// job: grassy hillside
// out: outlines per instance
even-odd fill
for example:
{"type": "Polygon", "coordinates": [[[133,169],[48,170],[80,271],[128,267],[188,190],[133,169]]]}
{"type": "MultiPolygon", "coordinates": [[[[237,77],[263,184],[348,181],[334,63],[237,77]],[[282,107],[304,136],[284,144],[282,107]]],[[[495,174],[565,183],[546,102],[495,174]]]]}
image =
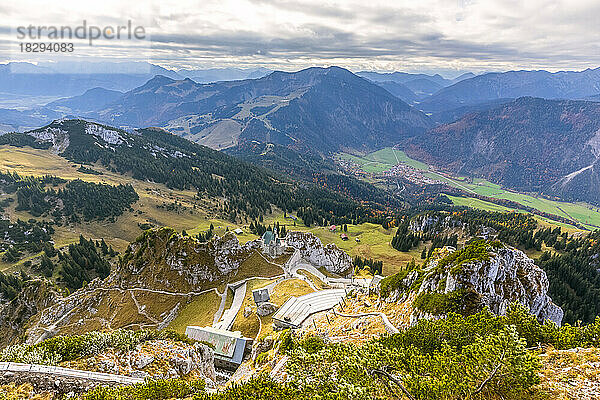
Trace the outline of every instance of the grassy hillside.
{"type": "Polygon", "coordinates": [[[197,296],[186,305],[183,308],[174,320],[169,324],[168,328],[183,334],[187,326],[191,325],[198,326],[208,326],[212,325],[214,316],[218,310],[220,302],[220,298],[215,291],[211,291],[197,296]]]}
{"type": "MultiPolygon", "coordinates": [[[[370,223],[362,223],[357,225],[347,224],[347,235],[350,240],[342,240],[341,235],[342,231],[339,225],[335,232],[330,231],[328,227],[307,227],[298,219],[295,224],[291,218],[285,218],[282,212],[275,210],[273,214],[267,216],[264,220],[264,225],[271,225],[278,223],[282,226],[286,226],[287,230],[307,231],[312,233],[320,239],[323,244],[333,243],[353,257],[359,256],[383,261],[384,265],[383,273],[386,275],[395,273],[414,258],[419,259],[421,252],[422,246],[413,249],[409,252],[400,252],[391,247],[391,241],[395,234],[396,228],[384,229],[381,225],[370,223]]],[[[245,233],[239,236],[240,241],[252,240],[259,237],[248,232],[247,225],[242,227],[245,233]]]]}
{"type": "MultiPolygon", "coordinates": [[[[111,172],[99,165],[93,165],[93,169],[102,173],[99,175],[82,173],[78,170],[80,166],[48,151],[29,148],[17,148],[9,146],[0,146],[0,171],[16,172],[22,175],[42,176],[51,173],[56,176],[68,180],[80,179],[87,182],[112,184],[113,185],[131,183],[141,199],[133,205],[134,212],[127,211],[113,223],[106,221],[93,221],[73,226],[55,227],[56,232],[53,238],[57,247],[63,247],[78,240],[80,234],[93,238],[103,238],[118,251],[124,250],[128,243],[136,238],[142,232],[138,224],[148,223],[158,226],[170,226],[179,231],[196,227],[207,221],[207,213],[214,206],[210,200],[196,198],[196,191],[168,189],[165,185],[135,180],[120,174],[111,172]]],[[[18,218],[26,220],[32,217],[28,212],[16,211],[15,202],[6,209],[11,220],[18,218]]]]}

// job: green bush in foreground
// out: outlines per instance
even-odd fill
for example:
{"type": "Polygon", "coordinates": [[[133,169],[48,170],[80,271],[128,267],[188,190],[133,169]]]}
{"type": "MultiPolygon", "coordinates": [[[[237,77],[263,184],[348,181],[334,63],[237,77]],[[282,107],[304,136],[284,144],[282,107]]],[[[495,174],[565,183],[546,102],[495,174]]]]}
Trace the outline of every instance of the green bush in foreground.
{"type": "Polygon", "coordinates": [[[227,399],[254,400],[348,400],[395,399],[402,398],[402,391],[406,390],[414,400],[505,399],[538,398],[535,386],[539,382],[538,373],[541,365],[536,352],[527,348],[538,345],[551,345],[560,349],[576,347],[598,346],[600,341],[600,318],[593,324],[581,327],[567,325],[559,327],[551,323],[541,324],[523,306],[513,305],[505,316],[497,316],[486,310],[466,317],[453,313],[440,320],[423,320],[414,326],[399,333],[372,340],[360,346],[349,343],[328,343],[321,338],[312,336],[297,337],[292,331],[285,331],[280,336],[279,352],[288,356],[287,370],[288,380],[284,383],[278,383],[265,376],[256,377],[244,383],[233,385],[217,393],[206,393],[203,384],[180,381],[151,381],[125,389],[95,389],[84,396],[82,400],[160,400],[174,398],[188,398],[194,400],[223,400],[227,399]]]}
{"type": "Polygon", "coordinates": [[[600,346],[600,317],[592,324],[580,327],[566,324],[559,327],[551,322],[541,323],[524,307],[514,303],[504,316],[495,315],[486,309],[478,313],[464,317],[455,313],[449,313],[445,318],[437,320],[420,320],[417,325],[411,327],[397,334],[386,336],[378,340],[388,347],[397,348],[413,346],[425,352],[439,350],[444,343],[448,344],[459,349],[472,343],[477,338],[496,334],[508,326],[514,326],[519,336],[525,340],[528,347],[551,345],[558,349],[567,349],[577,347],[593,347],[600,346]]]}
{"type": "Polygon", "coordinates": [[[168,380],[149,380],[143,383],[130,386],[116,387],[111,388],[102,386],[97,387],[82,396],[82,400],[158,400],[187,397],[199,392],[204,392],[204,381],[187,381],[179,379],[170,379],[168,380]]]}
{"type": "Polygon", "coordinates": [[[268,377],[263,375],[251,379],[243,384],[234,384],[220,392],[213,394],[199,393],[194,396],[192,400],[260,400],[264,399],[283,400],[303,400],[308,398],[304,394],[291,385],[283,384],[274,381],[268,377]]]}
{"type": "Polygon", "coordinates": [[[479,294],[472,290],[464,289],[458,289],[448,293],[430,292],[421,292],[415,299],[413,305],[416,308],[434,315],[439,315],[451,312],[468,315],[480,310],[480,298],[479,294]]]}
{"type": "Polygon", "coordinates": [[[541,366],[537,357],[526,350],[526,341],[519,337],[514,327],[505,327],[496,334],[485,337],[477,337],[471,344],[459,349],[443,342],[439,349],[431,352],[424,352],[413,346],[394,348],[375,340],[361,347],[345,343],[329,344],[316,353],[309,353],[300,346],[291,353],[288,370],[293,383],[304,396],[319,399],[393,399],[387,385],[396,389],[399,396],[401,388],[376,371],[387,371],[404,386],[415,399],[449,399],[482,398],[491,394],[514,399],[539,382],[537,372],[541,366]]]}

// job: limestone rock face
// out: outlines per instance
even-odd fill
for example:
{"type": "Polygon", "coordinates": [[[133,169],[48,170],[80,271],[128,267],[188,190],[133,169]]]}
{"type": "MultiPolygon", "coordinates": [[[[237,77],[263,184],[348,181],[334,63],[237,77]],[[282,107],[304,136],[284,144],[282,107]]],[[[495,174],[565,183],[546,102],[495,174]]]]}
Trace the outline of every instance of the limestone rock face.
{"type": "Polygon", "coordinates": [[[118,131],[113,130],[97,124],[88,123],[85,130],[86,134],[96,136],[100,138],[105,142],[114,145],[123,143],[123,140],[121,136],[118,131]]]}
{"type": "MultiPolygon", "coordinates": [[[[387,297],[387,301],[403,303],[413,294],[413,298],[426,294],[452,294],[459,290],[470,295],[470,300],[476,309],[487,307],[495,314],[504,315],[512,303],[519,303],[526,307],[542,322],[548,320],[560,325],[564,314],[561,308],[552,302],[548,294],[549,282],[545,272],[521,251],[507,246],[489,247],[489,258],[464,262],[459,265],[452,264],[439,268],[439,261],[456,250],[449,248],[436,250],[438,257],[431,260],[422,272],[414,271],[407,274],[387,297]],[[417,285],[419,279],[423,280],[421,284],[417,285]]],[[[415,324],[420,319],[442,318],[443,314],[432,314],[414,307],[410,317],[411,324],[415,324]]]]}
{"type": "Polygon", "coordinates": [[[119,266],[119,272],[108,277],[108,282],[113,283],[122,288],[127,288],[140,286],[160,290],[185,292],[200,291],[223,279],[223,277],[236,271],[244,260],[248,257],[256,245],[255,243],[246,244],[242,246],[235,235],[231,233],[226,234],[222,237],[215,237],[210,241],[202,243],[188,237],[180,237],[177,233],[170,229],[163,228],[153,232],[145,234],[130,245],[125,255],[125,259],[119,266]]]}
{"type": "Polygon", "coordinates": [[[192,376],[199,379],[204,379],[209,386],[213,386],[216,379],[214,364],[214,352],[210,347],[201,343],[189,344],[168,340],[151,340],[138,345],[135,349],[128,351],[108,350],[100,354],[83,359],[61,364],[67,367],[76,367],[92,371],[110,373],[136,377],[160,379],[180,378],[186,376],[192,376]]]}
{"type": "Polygon", "coordinates": [[[447,276],[445,292],[447,293],[460,288],[472,288],[481,295],[481,302],[495,313],[501,315],[506,313],[511,303],[518,302],[527,307],[540,321],[549,320],[560,326],[564,314],[561,308],[554,304],[548,294],[549,282],[546,273],[521,251],[513,248],[504,247],[497,250],[492,258],[488,261],[467,264],[455,275],[449,273],[447,276]]]}
{"type": "Polygon", "coordinates": [[[42,142],[47,142],[51,143],[51,151],[56,154],[59,154],[65,151],[68,147],[70,142],[68,132],[60,128],[56,127],[47,127],[46,129],[33,131],[28,133],[30,136],[34,137],[37,141],[42,142]]]}
{"type": "Polygon", "coordinates": [[[411,220],[409,226],[409,230],[416,232],[441,231],[446,230],[450,228],[463,227],[464,225],[463,223],[455,219],[450,215],[444,217],[437,215],[426,215],[428,214],[416,217],[411,220]]]}
{"type": "Polygon", "coordinates": [[[0,332],[0,348],[13,343],[24,333],[24,322],[28,321],[32,316],[53,304],[62,297],[48,280],[37,279],[26,282],[23,288],[16,298],[10,301],[0,298],[0,332]]]}
{"type": "Polygon", "coordinates": [[[320,239],[311,233],[293,231],[288,233],[285,239],[287,245],[300,251],[301,257],[311,264],[317,267],[324,267],[327,271],[339,274],[344,274],[351,268],[352,264],[351,257],[346,253],[333,244],[323,245],[320,239]]]}

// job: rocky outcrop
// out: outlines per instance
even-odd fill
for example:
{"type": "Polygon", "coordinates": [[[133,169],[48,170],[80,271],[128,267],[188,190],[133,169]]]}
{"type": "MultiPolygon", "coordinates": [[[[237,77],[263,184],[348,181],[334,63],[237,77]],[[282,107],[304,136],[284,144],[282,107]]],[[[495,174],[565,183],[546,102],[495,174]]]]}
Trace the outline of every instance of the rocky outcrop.
{"type": "Polygon", "coordinates": [[[265,316],[269,315],[273,313],[277,310],[277,306],[275,304],[268,302],[263,302],[265,303],[260,303],[257,307],[257,315],[262,317],[265,316]]]}
{"type": "Polygon", "coordinates": [[[409,224],[409,230],[415,232],[420,232],[441,231],[457,227],[463,227],[463,223],[455,219],[450,215],[445,216],[433,214],[434,215],[427,214],[423,214],[425,215],[420,215],[412,219],[409,224]]]}
{"type": "Polygon", "coordinates": [[[235,279],[240,266],[260,244],[256,241],[241,245],[235,235],[227,234],[207,242],[200,242],[193,238],[181,236],[171,229],[162,228],[147,231],[129,246],[119,263],[105,280],[95,279],[85,287],[64,298],[59,298],[31,318],[26,334],[26,343],[34,343],[57,334],[77,334],[94,330],[112,330],[124,327],[135,329],[142,328],[165,328],[195,295],[235,279]]]}
{"type": "Polygon", "coordinates": [[[17,297],[10,301],[0,299],[0,349],[17,341],[25,333],[25,325],[30,318],[44,309],[54,304],[61,297],[50,281],[39,279],[27,281],[17,297]]]}
{"type": "Polygon", "coordinates": [[[151,340],[138,345],[134,350],[126,351],[109,350],[97,355],[74,361],[60,364],[64,367],[142,378],[168,379],[185,377],[205,380],[209,386],[214,386],[216,379],[214,365],[214,351],[206,345],[201,343],[190,344],[168,340],[151,340]]]}
{"type": "Polygon", "coordinates": [[[36,141],[44,143],[51,143],[51,151],[55,154],[59,154],[65,151],[68,147],[70,143],[69,135],[67,131],[57,127],[52,127],[48,126],[48,127],[28,132],[28,136],[29,135],[36,139],[36,141]]]}
{"type": "Polygon", "coordinates": [[[107,278],[107,283],[124,288],[137,287],[142,287],[160,290],[186,292],[202,290],[223,282],[228,275],[235,273],[241,264],[258,246],[258,242],[250,242],[242,246],[233,232],[220,237],[216,237],[207,242],[200,242],[190,237],[183,237],[177,234],[174,230],[166,228],[156,230],[146,231],[143,235],[130,245],[116,271],[107,278]]]}
{"type": "MultiPolygon", "coordinates": [[[[409,230],[413,232],[447,232],[454,229],[464,230],[467,227],[465,223],[451,214],[445,215],[437,213],[435,214],[427,214],[419,215],[410,220],[409,225],[409,230]]],[[[496,236],[497,234],[496,230],[482,224],[477,227],[476,235],[485,238],[491,238],[496,236]]]]}
{"type": "Polygon", "coordinates": [[[316,267],[324,267],[327,271],[339,274],[344,274],[351,269],[352,263],[351,257],[346,253],[333,244],[323,245],[320,239],[311,233],[293,231],[288,233],[285,239],[287,246],[297,249],[300,253],[301,258],[316,267]]]}
{"type": "Polygon", "coordinates": [[[503,247],[497,249],[488,261],[467,263],[454,274],[447,273],[445,293],[462,288],[470,288],[481,295],[481,302],[493,312],[501,315],[505,314],[511,303],[518,302],[525,306],[541,321],[550,320],[560,326],[564,314],[561,308],[554,304],[548,294],[549,282],[546,273],[521,251],[513,248],[503,247]]]}
{"type": "Polygon", "coordinates": [[[454,249],[445,248],[437,252],[424,269],[408,272],[394,283],[395,287],[387,295],[387,302],[405,302],[412,291],[416,300],[410,317],[411,325],[423,318],[439,318],[445,314],[444,310],[427,308],[417,303],[419,298],[429,297],[436,300],[438,307],[445,302],[463,302],[455,305],[455,310],[462,310],[466,312],[477,311],[485,307],[495,314],[504,315],[512,303],[519,303],[528,308],[541,322],[549,320],[560,326],[563,315],[562,309],[552,302],[548,294],[549,282],[545,272],[535,265],[535,263],[519,250],[496,243],[485,245],[483,251],[473,256],[474,252],[469,253],[467,249],[461,249],[456,255],[454,249]],[[467,257],[461,257],[464,253],[467,257]]]}
{"type": "Polygon", "coordinates": [[[19,399],[57,399],[68,398],[67,395],[81,395],[98,386],[109,387],[122,385],[115,383],[94,381],[83,378],[67,377],[57,377],[49,375],[32,372],[0,372],[0,394],[4,394],[1,386],[8,385],[14,385],[19,392],[19,399]]]}

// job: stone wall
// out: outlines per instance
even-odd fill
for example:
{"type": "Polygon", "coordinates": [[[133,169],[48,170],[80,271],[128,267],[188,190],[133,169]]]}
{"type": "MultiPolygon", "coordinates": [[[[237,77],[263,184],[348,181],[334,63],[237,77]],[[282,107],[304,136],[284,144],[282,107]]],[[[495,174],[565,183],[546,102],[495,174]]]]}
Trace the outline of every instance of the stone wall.
{"type": "Polygon", "coordinates": [[[112,382],[103,382],[81,378],[69,377],[59,377],[40,373],[30,372],[12,372],[4,371],[0,373],[0,386],[13,383],[17,386],[27,383],[32,385],[34,393],[52,392],[57,395],[66,395],[70,393],[81,394],[98,386],[119,386],[123,384],[112,382]]]}

